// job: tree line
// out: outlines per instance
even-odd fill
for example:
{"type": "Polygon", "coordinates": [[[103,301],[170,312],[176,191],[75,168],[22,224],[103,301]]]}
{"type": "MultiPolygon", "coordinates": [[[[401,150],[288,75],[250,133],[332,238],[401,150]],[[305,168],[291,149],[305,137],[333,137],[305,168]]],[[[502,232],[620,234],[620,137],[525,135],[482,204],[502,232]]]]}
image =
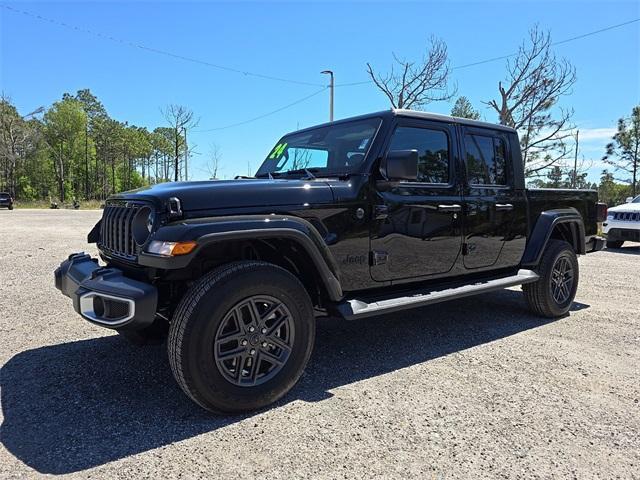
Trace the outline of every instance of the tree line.
{"type": "Polygon", "coordinates": [[[58,200],[64,203],[73,200],[102,200],[111,194],[152,184],[187,178],[186,168],[189,151],[186,134],[196,123],[190,110],[172,104],[162,111],[168,126],[159,126],[152,131],[110,117],[104,106],[90,90],[86,89],[72,94],[65,93],[62,98],[47,109],[41,108],[22,116],[7,96],[0,97],[0,191],[7,191],[16,199],[25,201],[42,200],[58,200]]]}

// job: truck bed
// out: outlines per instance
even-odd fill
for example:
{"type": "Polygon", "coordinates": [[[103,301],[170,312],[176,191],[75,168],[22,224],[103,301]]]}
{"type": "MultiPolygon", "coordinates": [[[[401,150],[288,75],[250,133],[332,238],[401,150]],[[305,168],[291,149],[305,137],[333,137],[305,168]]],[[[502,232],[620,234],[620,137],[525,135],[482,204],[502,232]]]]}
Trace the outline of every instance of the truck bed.
{"type": "Polygon", "coordinates": [[[540,189],[532,188],[527,190],[527,196],[529,204],[529,219],[537,219],[541,212],[552,209],[557,209],[559,204],[566,208],[572,207],[576,209],[582,216],[584,223],[586,236],[597,234],[597,225],[596,204],[598,200],[598,194],[596,190],[578,189],[564,189],[542,188],[540,189]]]}

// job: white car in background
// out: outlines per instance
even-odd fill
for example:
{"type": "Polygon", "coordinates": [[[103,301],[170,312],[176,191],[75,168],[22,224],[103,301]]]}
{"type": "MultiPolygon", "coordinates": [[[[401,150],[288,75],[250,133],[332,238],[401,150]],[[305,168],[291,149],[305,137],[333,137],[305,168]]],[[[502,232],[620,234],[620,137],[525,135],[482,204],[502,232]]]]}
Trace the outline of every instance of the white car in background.
{"type": "Polygon", "coordinates": [[[627,203],[608,209],[607,219],[603,224],[603,232],[606,236],[606,244],[607,248],[620,248],[625,241],[629,241],[640,242],[640,195],[632,199],[630,197],[627,203]]]}

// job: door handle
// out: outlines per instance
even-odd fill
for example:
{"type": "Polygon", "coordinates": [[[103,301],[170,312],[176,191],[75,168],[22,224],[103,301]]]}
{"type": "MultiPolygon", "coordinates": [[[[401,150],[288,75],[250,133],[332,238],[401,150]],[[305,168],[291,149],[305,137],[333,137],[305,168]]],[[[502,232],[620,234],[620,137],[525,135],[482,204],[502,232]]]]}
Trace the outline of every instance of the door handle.
{"type": "Polygon", "coordinates": [[[495,206],[495,210],[498,211],[510,211],[514,209],[513,205],[511,204],[496,204],[495,206]]]}
{"type": "Polygon", "coordinates": [[[445,212],[458,212],[462,211],[462,206],[457,204],[453,204],[449,205],[438,205],[438,211],[445,212]]]}

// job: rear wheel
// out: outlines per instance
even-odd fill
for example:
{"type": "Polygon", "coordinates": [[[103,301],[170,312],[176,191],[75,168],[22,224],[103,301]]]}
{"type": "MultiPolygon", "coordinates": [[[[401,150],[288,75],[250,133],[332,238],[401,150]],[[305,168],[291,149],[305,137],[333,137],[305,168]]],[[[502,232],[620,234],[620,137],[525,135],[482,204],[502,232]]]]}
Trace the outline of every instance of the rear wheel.
{"type": "Polygon", "coordinates": [[[621,248],[624,242],[625,241],[607,241],[606,243],[606,247],[614,249],[621,248]]]}
{"type": "Polygon", "coordinates": [[[564,241],[551,239],[546,248],[537,271],[541,278],[537,282],[523,285],[524,295],[531,310],[538,315],[550,318],[560,317],[568,312],[572,305],[578,286],[579,268],[576,254],[570,244],[564,241]]]}
{"type": "Polygon", "coordinates": [[[252,410],[266,406],[286,394],[299,379],[311,354],[315,335],[315,318],[310,298],[299,280],[287,270],[266,262],[246,261],[225,265],[207,274],[193,286],[181,301],[171,323],[168,340],[169,361],[176,380],[187,395],[204,408],[211,411],[236,412],[252,410]]]}

